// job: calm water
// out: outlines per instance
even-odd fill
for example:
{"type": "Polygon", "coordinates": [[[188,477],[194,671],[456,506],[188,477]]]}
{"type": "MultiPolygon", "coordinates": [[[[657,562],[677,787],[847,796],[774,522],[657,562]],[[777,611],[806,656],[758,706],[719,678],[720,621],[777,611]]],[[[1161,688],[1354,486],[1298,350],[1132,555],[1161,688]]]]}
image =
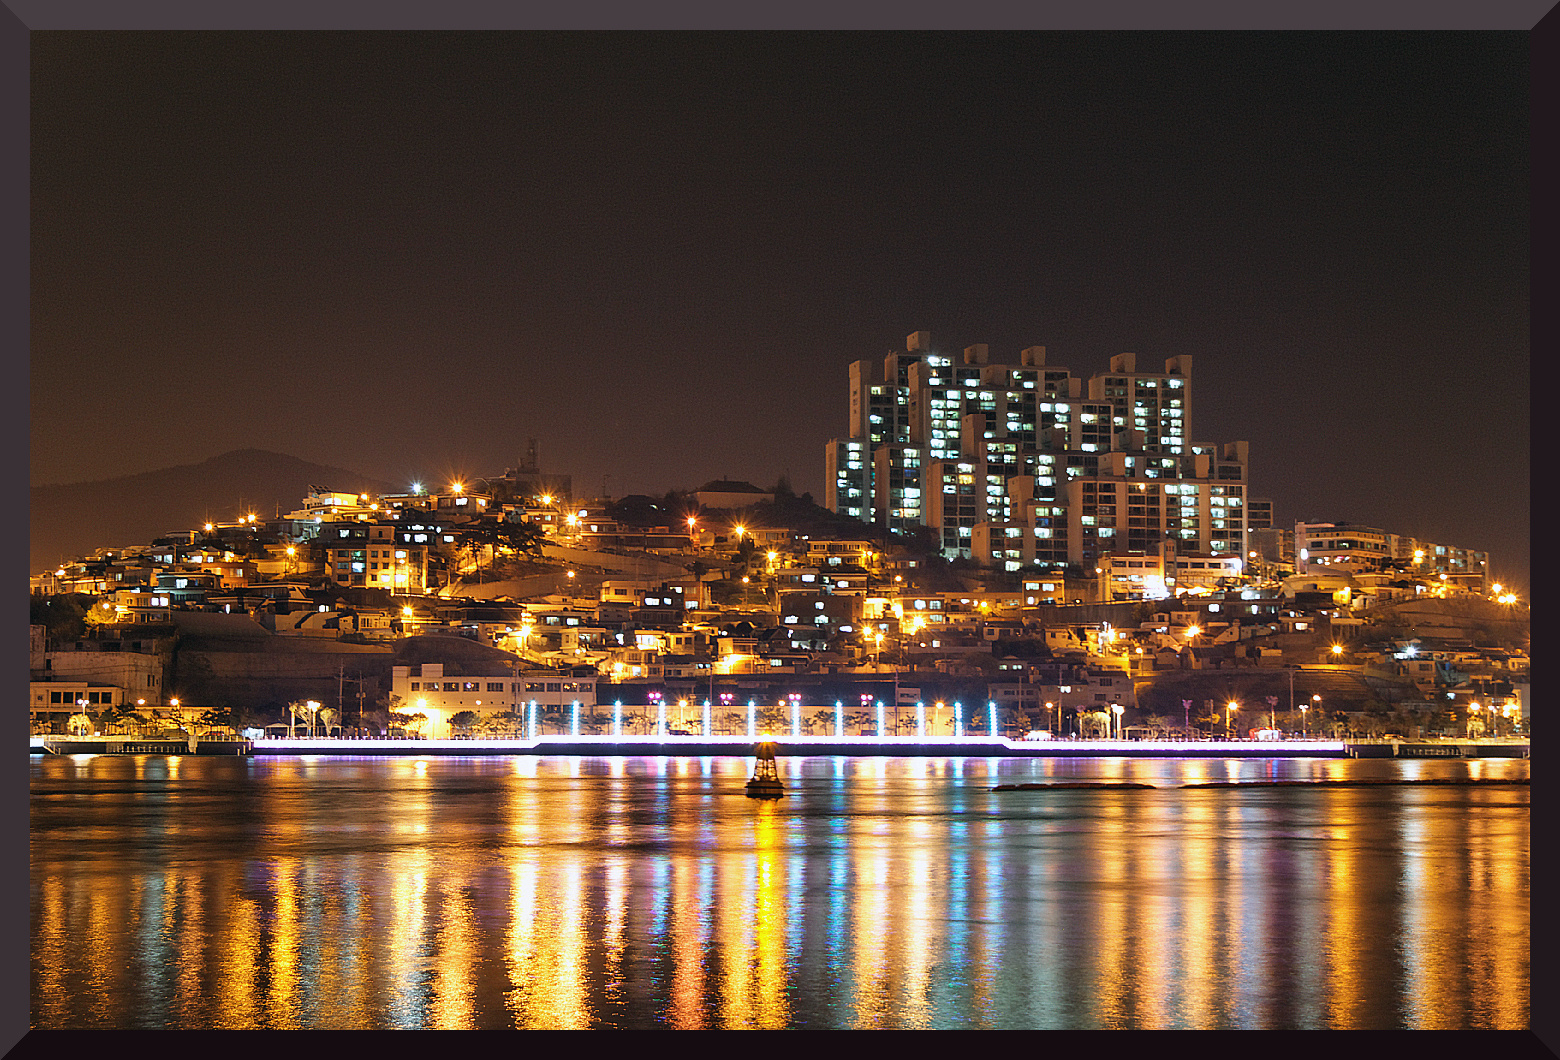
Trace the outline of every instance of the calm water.
{"type": "Polygon", "coordinates": [[[730,758],[288,759],[34,756],[31,761],[32,1026],[242,1028],[782,1028],[1525,1028],[1529,1022],[1529,788],[1515,785],[1271,787],[1263,779],[1528,778],[1528,761],[1194,761],[810,758],[781,761],[790,797],[765,804],[742,795],[751,760],[730,758]],[[1150,782],[1156,789],[989,791],[996,782],[1090,779],[1150,782]],[[1234,788],[1180,788],[1209,780],[1251,781],[1234,788]]]}

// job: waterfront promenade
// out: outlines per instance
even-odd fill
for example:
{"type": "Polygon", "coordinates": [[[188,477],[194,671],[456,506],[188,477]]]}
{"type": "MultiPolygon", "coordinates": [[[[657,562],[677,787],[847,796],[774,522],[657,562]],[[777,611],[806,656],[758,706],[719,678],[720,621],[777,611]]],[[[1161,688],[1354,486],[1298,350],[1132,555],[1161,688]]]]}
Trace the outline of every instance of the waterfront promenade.
{"type": "Polygon", "coordinates": [[[1345,743],[1337,740],[1244,741],[1011,740],[992,736],[938,737],[892,736],[590,736],[550,735],[528,740],[384,740],[266,739],[254,741],[252,755],[546,755],[751,756],[758,738],[774,741],[781,756],[977,757],[1252,757],[1348,757],[1345,743]]]}
{"type": "MultiPolygon", "coordinates": [[[[492,756],[593,756],[750,757],[758,739],[774,741],[783,757],[836,756],[905,757],[1142,758],[1247,758],[1252,759],[1398,757],[1427,758],[1528,758],[1531,750],[1528,740],[1396,739],[1172,740],[1063,739],[1034,741],[985,736],[943,737],[887,736],[760,736],[548,735],[530,739],[408,739],[268,738],[252,741],[246,753],[259,756],[363,756],[367,757],[492,756]]],[[[33,753],[72,754],[182,753],[178,743],[101,737],[32,737],[33,753]]],[[[203,754],[243,754],[236,742],[200,748],[203,754]]]]}

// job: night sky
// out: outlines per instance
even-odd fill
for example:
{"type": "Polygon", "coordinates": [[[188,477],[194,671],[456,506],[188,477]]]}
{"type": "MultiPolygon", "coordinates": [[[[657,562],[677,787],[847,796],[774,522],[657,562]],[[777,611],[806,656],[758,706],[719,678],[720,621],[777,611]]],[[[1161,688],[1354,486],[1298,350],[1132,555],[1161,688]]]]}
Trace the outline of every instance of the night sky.
{"type": "Polygon", "coordinates": [[[265,448],[399,482],[502,473],[536,436],[544,470],[573,475],[577,493],[659,493],[729,476],[769,487],[781,474],[822,502],[824,442],[845,435],[849,362],[903,348],[907,333],[927,329],[944,353],[983,341],[999,361],[1032,344],[1085,377],[1125,350],[1150,363],[1193,355],[1192,444],[1251,442],[1251,494],[1274,499],[1277,520],[1344,519],[1492,553],[1496,577],[1527,584],[1529,501],[1529,43],[1526,33],[877,35],[156,34],[32,34],[31,480],[36,484],[93,480],[192,462],[236,448],[265,448]]]}

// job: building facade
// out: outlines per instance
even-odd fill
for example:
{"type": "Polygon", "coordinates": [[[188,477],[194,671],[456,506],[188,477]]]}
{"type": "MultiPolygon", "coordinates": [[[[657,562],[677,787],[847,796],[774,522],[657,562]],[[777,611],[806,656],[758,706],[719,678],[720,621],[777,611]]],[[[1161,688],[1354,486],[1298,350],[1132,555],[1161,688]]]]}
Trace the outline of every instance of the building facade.
{"type": "Polygon", "coordinates": [[[1487,552],[1434,543],[1377,528],[1341,522],[1296,522],[1293,536],[1293,552],[1297,575],[1340,570],[1351,574],[1395,569],[1411,576],[1442,581],[1463,589],[1482,593],[1488,589],[1489,557],[1487,552]]]}
{"type": "Polygon", "coordinates": [[[832,510],[903,532],[924,526],[935,530],[944,556],[974,559],[1010,570],[1077,565],[1091,571],[1101,558],[1119,551],[1147,551],[1172,541],[1181,551],[1246,556],[1248,448],[1244,441],[1209,447],[1191,445],[1191,356],[1171,357],[1160,367],[1143,364],[1130,352],[1112,357],[1108,371],[1085,378],[1049,361],[1045,347],[1026,347],[1012,363],[995,362],[985,344],[971,345],[958,358],[935,351],[928,332],[910,334],[905,352],[888,354],[880,367],[865,359],[850,365],[850,436],[826,444],[827,504],[832,510]]]}

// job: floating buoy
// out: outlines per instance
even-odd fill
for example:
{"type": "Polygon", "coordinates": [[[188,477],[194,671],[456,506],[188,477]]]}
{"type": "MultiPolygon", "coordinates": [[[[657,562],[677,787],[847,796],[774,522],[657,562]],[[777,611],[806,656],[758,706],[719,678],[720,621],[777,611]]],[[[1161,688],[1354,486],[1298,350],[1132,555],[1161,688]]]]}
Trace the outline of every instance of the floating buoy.
{"type": "Polygon", "coordinates": [[[771,740],[758,743],[755,749],[756,761],[754,774],[745,787],[749,798],[778,798],[784,796],[784,789],[777,772],[776,761],[776,746],[771,740]]]}

